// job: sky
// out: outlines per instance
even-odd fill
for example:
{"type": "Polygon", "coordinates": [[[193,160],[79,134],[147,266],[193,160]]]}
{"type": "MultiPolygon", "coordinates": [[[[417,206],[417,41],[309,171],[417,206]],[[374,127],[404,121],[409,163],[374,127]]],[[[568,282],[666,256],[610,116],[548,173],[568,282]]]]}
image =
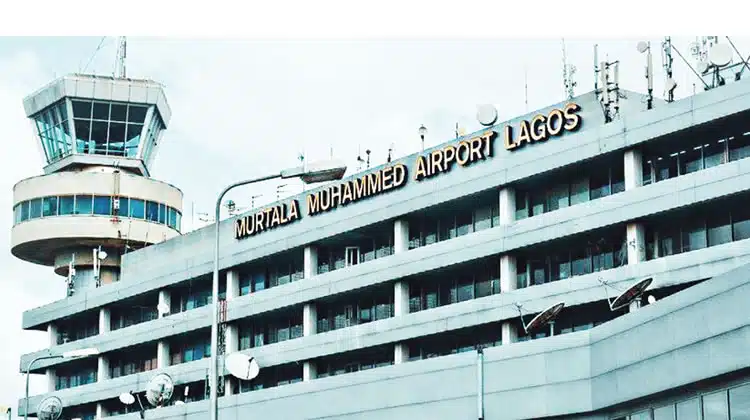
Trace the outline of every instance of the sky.
{"type": "MultiPolygon", "coordinates": [[[[384,163],[390,146],[396,158],[413,153],[422,147],[417,129],[423,124],[428,128],[426,147],[453,139],[456,122],[469,133],[480,127],[475,118],[476,104],[496,103],[501,121],[564,100],[561,38],[462,40],[302,41],[255,41],[240,39],[145,38],[128,37],[127,76],[153,79],[163,83],[173,113],[150,175],[183,189],[183,230],[190,230],[202,212],[211,213],[216,194],[229,183],[299,164],[298,155],[303,152],[308,162],[333,156],[349,163],[349,174],[358,169],[357,156],[370,149],[372,166],[384,163]]],[[[43,161],[22,105],[22,99],[56,78],[75,71],[111,75],[115,69],[116,37],[62,37],[0,38],[0,124],[7,147],[1,155],[3,171],[0,180],[0,232],[8,232],[0,253],[0,284],[5,304],[0,305],[0,326],[5,346],[0,356],[0,405],[15,407],[23,394],[23,377],[19,372],[19,355],[48,347],[46,333],[21,331],[21,312],[65,297],[65,281],[50,269],[22,261],[9,254],[13,185],[21,179],[42,174],[43,161]]],[[[599,59],[620,60],[621,87],[645,93],[645,57],[636,50],[637,39],[565,39],[568,63],[576,66],[576,95],[593,90],[593,44],[599,43],[599,59]]],[[[284,181],[235,190],[227,196],[240,207],[251,206],[251,196],[263,194],[254,201],[256,206],[276,201],[279,184],[282,198],[302,191],[300,183],[284,181]]],[[[691,94],[697,80],[676,54],[674,68],[678,98],[691,94]]],[[[662,97],[664,74],[661,67],[660,37],[650,40],[654,53],[655,96],[662,97]]],[[[674,46],[690,61],[688,45],[694,37],[673,37],[674,46]]],[[[31,385],[31,395],[46,392],[43,375],[33,375],[31,385]]],[[[732,37],[733,42],[746,57],[750,54],[750,38],[732,37]]]]}

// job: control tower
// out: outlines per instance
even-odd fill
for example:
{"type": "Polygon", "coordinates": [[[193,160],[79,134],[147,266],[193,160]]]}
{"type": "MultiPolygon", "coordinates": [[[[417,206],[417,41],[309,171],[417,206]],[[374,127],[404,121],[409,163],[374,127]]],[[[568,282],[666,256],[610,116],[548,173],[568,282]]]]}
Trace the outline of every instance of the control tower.
{"type": "Polygon", "coordinates": [[[69,296],[79,291],[118,281],[121,254],[155,243],[167,240],[180,234],[183,193],[176,187],[149,177],[149,171],[157,151],[161,137],[169,122],[171,114],[162,85],[153,81],[78,74],[61,77],[24,99],[25,113],[32,122],[35,137],[45,161],[44,174],[20,181],[14,187],[14,221],[11,237],[11,253],[22,260],[53,267],[56,273],[67,278],[69,296]]]}

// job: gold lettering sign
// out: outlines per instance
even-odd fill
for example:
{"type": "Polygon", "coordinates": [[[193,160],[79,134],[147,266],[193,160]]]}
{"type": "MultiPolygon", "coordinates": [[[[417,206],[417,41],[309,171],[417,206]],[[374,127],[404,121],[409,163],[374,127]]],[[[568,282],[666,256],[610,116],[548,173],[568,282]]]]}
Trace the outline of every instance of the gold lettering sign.
{"type": "Polygon", "coordinates": [[[313,215],[331,210],[339,206],[343,206],[353,202],[401,187],[405,184],[407,177],[407,169],[405,165],[399,163],[362,176],[358,178],[348,181],[308,194],[306,199],[307,209],[307,215],[313,215]]]}
{"type": "Polygon", "coordinates": [[[546,115],[539,114],[535,116],[529,121],[521,121],[518,126],[517,135],[514,135],[514,127],[508,124],[504,130],[504,146],[507,150],[511,151],[523,146],[527,143],[533,143],[545,141],[550,138],[562,135],[565,132],[574,132],[581,126],[581,117],[577,114],[581,108],[577,103],[569,103],[562,109],[553,109],[546,115]]]}
{"type": "Polygon", "coordinates": [[[241,217],[235,221],[235,238],[240,239],[258,234],[264,231],[293,222],[300,217],[298,200],[292,200],[288,203],[283,203],[259,211],[253,214],[241,217]]]}
{"type": "Polygon", "coordinates": [[[439,150],[435,150],[426,155],[419,155],[415,163],[415,169],[414,180],[419,181],[429,178],[441,173],[449,172],[454,165],[463,166],[467,166],[471,164],[488,158],[492,156],[493,145],[492,141],[497,134],[491,130],[467,140],[462,140],[455,144],[448,145],[439,150]]]}

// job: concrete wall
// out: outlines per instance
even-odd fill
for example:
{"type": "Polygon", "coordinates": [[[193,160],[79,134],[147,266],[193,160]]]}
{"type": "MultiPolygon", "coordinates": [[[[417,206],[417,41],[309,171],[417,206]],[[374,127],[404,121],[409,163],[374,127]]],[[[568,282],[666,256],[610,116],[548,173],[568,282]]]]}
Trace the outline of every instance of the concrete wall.
{"type": "MultiPolygon", "coordinates": [[[[486,419],[522,419],[590,412],[600,410],[750,366],[750,313],[743,310],[750,296],[750,264],[741,267],[590,330],[499,347],[486,349],[484,360],[484,407],[486,419]]],[[[231,396],[219,400],[222,419],[268,418],[299,419],[319,418],[332,419],[467,419],[477,417],[476,351],[408,363],[231,396]]],[[[208,401],[151,410],[148,419],[206,419],[208,401]]],[[[115,417],[119,419],[137,418],[137,413],[115,417]]],[[[74,389],[66,395],[58,394],[66,401],[72,397],[74,389]]]]}
{"type": "MultiPolygon", "coordinates": [[[[303,218],[295,223],[240,241],[234,240],[234,218],[221,222],[221,267],[225,268],[304,245],[347,231],[386,220],[476,192],[494,188],[569,165],[578,164],[602,154],[623,150],[651,139],[734,113],[750,109],[750,80],[732,84],[731,89],[718,89],[687,98],[660,109],[632,114],[603,126],[600,107],[591,93],[577,99],[582,107],[583,125],[580,131],[560,138],[509,152],[502,148],[502,137],[495,140],[495,151],[492,159],[420,182],[409,179],[408,184],[403,188],[322,214],[303,218]]],[[[209,273],[212,268],[213,229],[207,227],[161,244],[130,253],[123,258],[122,281],[117,284],[66,299],[25,312],[23,328],[43,328],[48,321],[163,287],[175,282],[209,273]]],[[[596,227],[611,220],[642,216],[651,212],[652,204],[664,210],[745,189],[725,181],[733,176],[738,184],[747,174],[747,163],[738,162],[695,174],[689,181],[687,177],[633,190],[631,195],[618,194],[614,197],[536,217],[513,224],[508,230],[512,232],[540,229],[566,220],[570,222],[548,230],[550,236],[596,227]],[[602,211],[599,220],[582,222],[583,216],[599,212],[599,206],[606,206],[612,214],[607,218],[602,211]],[[628,200],[627,213],[621,213],[619,200],[628,200]],[[663,193],[670,193],[675,187],[683,191],[661,198],[663,193]],[[692,188],[692,181],[704,186],[692,188]]],[[[478,246],[483,246],[481,236],[496,238],[503,235],[504,229],[493,229],[492,233],[481,233],[471,236],[478,246]]],[[[492,247],[496,252],[513,249],[516,243],[529,242],[519,236],[518,242],[492,247]]],[[[412,169],[415,155],[399,159],[412,169]]],[[[416,251],[410,251],[402,258],[416,258],[416,251]]],[[[457,249],[458,243],[446,246],[457,249]]],[[[300,201],[304,206],[304,196],[299,196],[300,201]]],[[[398,263],[391,258],[388,263],[398,263]]]]}

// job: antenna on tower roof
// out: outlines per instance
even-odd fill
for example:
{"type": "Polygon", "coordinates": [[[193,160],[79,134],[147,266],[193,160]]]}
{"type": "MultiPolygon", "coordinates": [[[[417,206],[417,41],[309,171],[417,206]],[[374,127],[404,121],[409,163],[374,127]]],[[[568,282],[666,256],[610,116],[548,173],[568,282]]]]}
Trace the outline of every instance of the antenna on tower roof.
{"type": "Polygon", "coordinates": [[[565,42],[563,37],[562,39],[562,50],[563,72],[563,77],[565,97],[567,99],[571,99],[575,96],[574,91],[575,86],[576,88],[577,83],[573,80],[573,76],[577,70],[575,66],[567,63],[566,47],[565,42]]]}
{"type": "Polygon", "coordinates": [[[114,77],[118,78],[126,78],[126,59],[127,41],[125,36],[119,37],[117,56],[117,62],[116,60],[117,70],[114,77]]]}
{"type": "Polygon", "coordinates": [[[673,58],[671,54],[672,49],[671,36],[666,36],[662,44],[662,56],[663,66],[666,74],[665,87],[667,99],[666,99],[668,103],[674,101],[674,91],[677,85],[673,77],[673,72],[672,68],[673,62],[673,58]]]}

